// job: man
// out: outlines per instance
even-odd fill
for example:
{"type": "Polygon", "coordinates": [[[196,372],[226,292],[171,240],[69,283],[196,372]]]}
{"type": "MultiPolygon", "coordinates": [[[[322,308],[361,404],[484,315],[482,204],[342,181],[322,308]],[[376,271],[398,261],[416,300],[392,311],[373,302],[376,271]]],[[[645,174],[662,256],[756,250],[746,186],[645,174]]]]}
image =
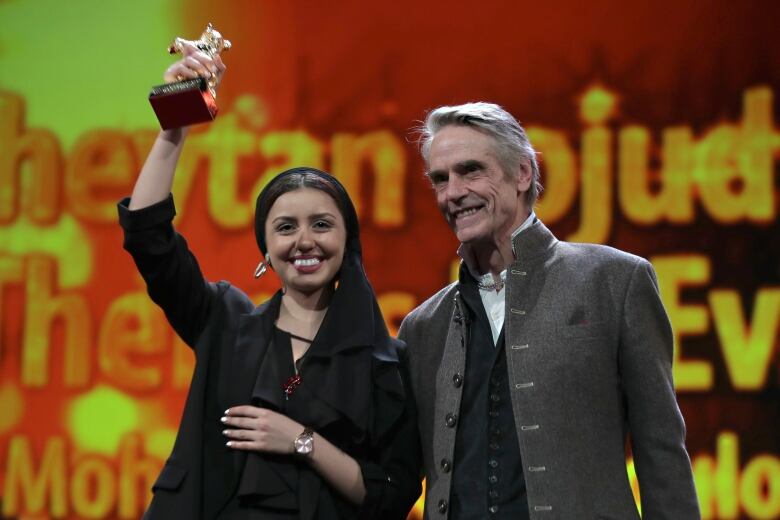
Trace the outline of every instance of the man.
{"type": "Polygon", "coordinates": [[[541,187],[535,153],[521,125],[501,107],[486,102],[434,109],[427,117],[422,132],[422,152],[439,208],[461,243],[458,253],[462,260],[459,280],[438,292],[405,318],[398,335],[408,343],[413,387],[418,406],[427,484],[426,519],[639,519],[624,464],[629,435],[640,487],[643,518],[683,520],[700,518],[689,459],[684,445],[685,427],[676,401],[672,378],[672,330],[659,298],[655,274],[648,261],[606,246],[559,242],[534,214],[533,207],[541,187]]]}

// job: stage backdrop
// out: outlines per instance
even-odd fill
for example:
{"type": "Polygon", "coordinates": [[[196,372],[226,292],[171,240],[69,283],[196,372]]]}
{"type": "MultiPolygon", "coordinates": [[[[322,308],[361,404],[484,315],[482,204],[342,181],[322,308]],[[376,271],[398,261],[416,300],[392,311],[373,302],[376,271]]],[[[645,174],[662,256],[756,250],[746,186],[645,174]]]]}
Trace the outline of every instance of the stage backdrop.
{"type": "Polygon", "coordinates": [[[522,121],[540,154],[546,190],[536,212],[561,239],[608,244],[651,259],[657,272],[664,301],[675,330],[675,380],[704,519],[780,517],[780,355],[780,250],[777,103],[780,81],[777,2],[656,1],[628,7],[625,2],[393,2],[235,1],[216,7],[209,1],[0,0],[0,493],[3,518],[138,518],[150,497],[148,490],[171,447],[192,369],[193,358],[151,302],[122,244],[114,203],[128,193],[156,132],[156,121],[145,97],[172,59],[164,51],[174,35],[196,38],[210,20],[235,44],[225,58],[229,68],[219,95],[220,114],[215,123],[194,129],[174,182],[178,229],[185,234],[209,279],[228,279],[261,301],[279,287],[274,275],[255,282],[251,275],[259,259],[252,232],[253,198],[274,173],[297,164],[329,169],[346,184],[360,212],[366,267],[393,333],[406,313],[452,279],[456,266],[456,241],[437,212],[410,130],[432,106],[478,100],[499,102],[522,121]]]}

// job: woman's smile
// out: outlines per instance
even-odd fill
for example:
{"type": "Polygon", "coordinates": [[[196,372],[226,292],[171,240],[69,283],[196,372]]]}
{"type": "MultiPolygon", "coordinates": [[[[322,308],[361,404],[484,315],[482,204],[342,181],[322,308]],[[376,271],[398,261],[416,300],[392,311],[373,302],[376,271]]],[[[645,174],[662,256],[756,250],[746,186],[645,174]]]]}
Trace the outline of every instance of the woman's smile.
{"type": "Polygon", "coordinates": [[[308,255],[301,255],[292,258],[290,261],[298,272],[302,274],[308,274],[316,272],[322,266],[323,260],[321,257],[308,255]]]}

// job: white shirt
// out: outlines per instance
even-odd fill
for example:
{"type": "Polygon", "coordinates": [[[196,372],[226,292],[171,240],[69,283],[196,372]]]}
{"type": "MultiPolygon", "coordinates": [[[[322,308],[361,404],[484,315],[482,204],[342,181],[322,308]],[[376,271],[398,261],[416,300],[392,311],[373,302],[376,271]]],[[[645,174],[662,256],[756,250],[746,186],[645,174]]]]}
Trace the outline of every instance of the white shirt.
{"type": "MultiPolygon", "coordinates": [[[[500,291],[479,289],[480,296],[486,313],[490,323],[494,346],[496,346],[501,331],[503,327],[505,312],[505,298],[506,290],[504,284],[500,291]]],[[[472,275],[479,283],[486,284],[491,284],[494,280],[490,273],[484,274],[479,273],[469,265],[463,253],[463,249],[459,248],[458,253],[461,257],[472,275]]],[[[535,221],[535,213],[532,211],[528,218],[511,234],[511,241],[521,232],[530,226],[535,221]]],[[[500,274],[501,280],[506,282],[506,268],[500,274]]]]}

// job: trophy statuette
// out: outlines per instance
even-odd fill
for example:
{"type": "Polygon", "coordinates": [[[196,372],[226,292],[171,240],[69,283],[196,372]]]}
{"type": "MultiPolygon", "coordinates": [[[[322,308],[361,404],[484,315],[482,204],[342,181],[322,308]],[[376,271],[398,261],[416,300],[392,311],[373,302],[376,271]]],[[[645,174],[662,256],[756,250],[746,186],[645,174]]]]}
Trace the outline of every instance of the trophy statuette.
{"type": "MultiPolygon", "coordinates": [[[[199,77],[160,85],[153,87],[149,95],[149,99],[161,126],[165,130],[182,127],[213,120],[217,116],[218,108],[216,102],[216,79],[199,77]]],[[[231,48],[231,42],[224,39],[218,31],[209,23],[199,40],[190,41],[177,37],[168,48],[170,54],[181,53],[184,43],[190,43],[211,57],[231,48]]]]}

